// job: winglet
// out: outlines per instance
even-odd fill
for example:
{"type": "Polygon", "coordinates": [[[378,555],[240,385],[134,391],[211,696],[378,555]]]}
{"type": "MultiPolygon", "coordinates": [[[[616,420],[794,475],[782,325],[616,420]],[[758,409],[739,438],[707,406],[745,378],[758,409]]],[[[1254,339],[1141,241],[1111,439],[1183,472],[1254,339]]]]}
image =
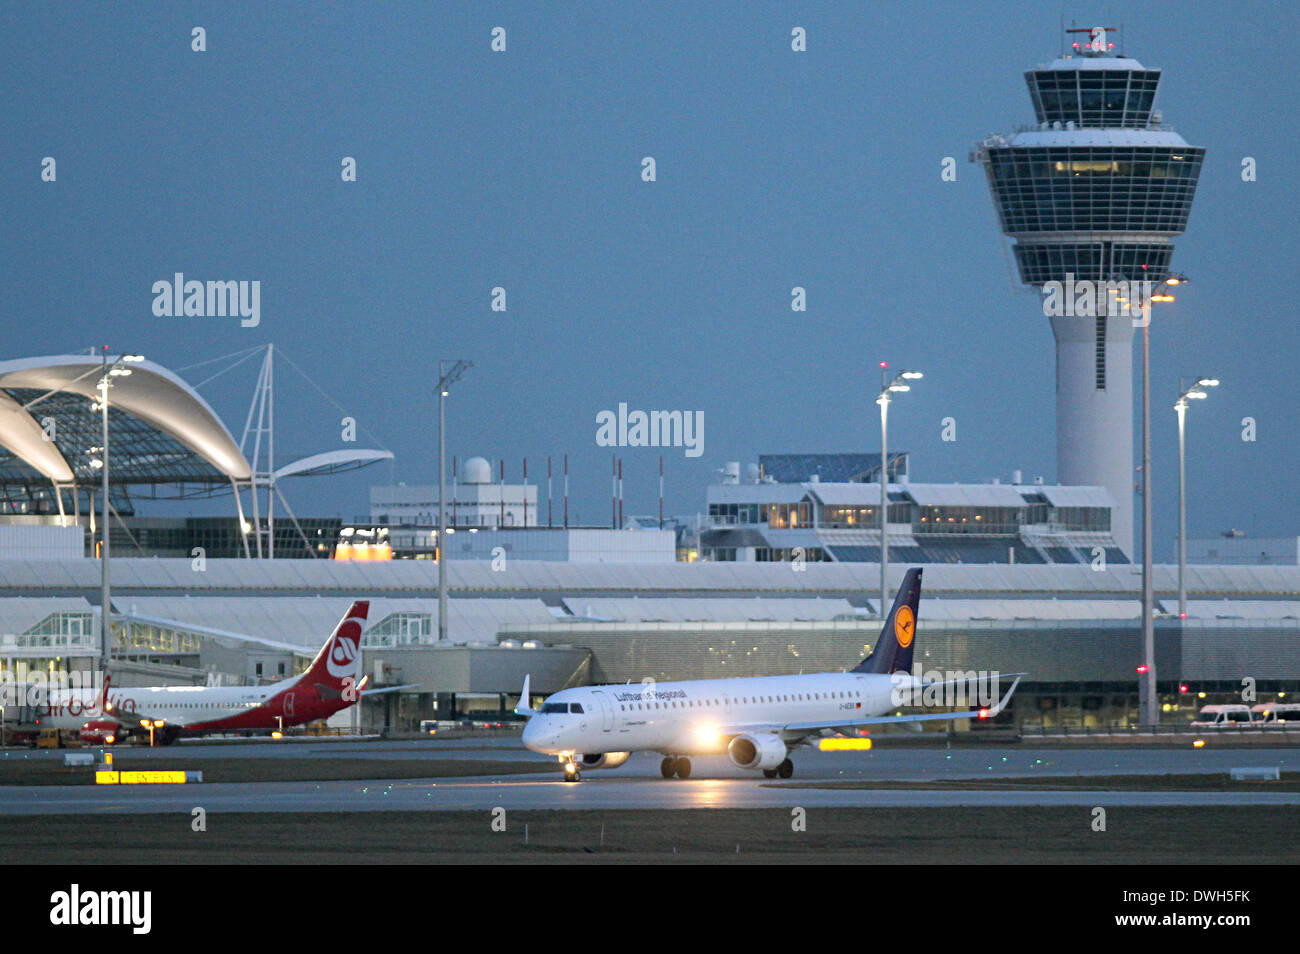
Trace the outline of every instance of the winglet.
{"type": "Polygon", "coordinates": [[[998,703],[988,711],[986,718],[993,718],[997,716],[1005,709],[1022,678],[1023,674],[1018,674],[1009,689],[998,703]]]}
{"type": "Polygon", "coordinates": [[[530,717],[536,714],[536,711],[529,707],[530,697],[530,674],[526,674],[524,680],[519,702],[515,709],[513,710],[515,714],[523,717],[530,717]]]}

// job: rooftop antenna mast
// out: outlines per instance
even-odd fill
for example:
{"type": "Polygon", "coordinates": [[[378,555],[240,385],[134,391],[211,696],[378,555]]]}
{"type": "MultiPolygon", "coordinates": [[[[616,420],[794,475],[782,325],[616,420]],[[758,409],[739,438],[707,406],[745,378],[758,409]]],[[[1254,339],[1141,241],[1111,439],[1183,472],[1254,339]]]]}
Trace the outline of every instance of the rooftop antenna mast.
{"type": "MultiPolygon", "coordinates": [[[[263,487],[266,491],[266,557],[274,559],[274,502],[275,484],[274,461],[274,403],[273,344],[268,342],[240,443],[240,449],[249,461],[251,472],[249,484],[252,500],[252,522],[251,529],[258,558],[263,556],[263,532],[259,494],[263,487]],[[251,456],[245,451],[251,434],[253,440],[251,456]],[[265,457],[262,449],[265,441],[265,457]]],[[[241,505],[241,533],[244,524],[241,505]]],[[[248,542],[245,533],[245,550],[248,542]]]]}

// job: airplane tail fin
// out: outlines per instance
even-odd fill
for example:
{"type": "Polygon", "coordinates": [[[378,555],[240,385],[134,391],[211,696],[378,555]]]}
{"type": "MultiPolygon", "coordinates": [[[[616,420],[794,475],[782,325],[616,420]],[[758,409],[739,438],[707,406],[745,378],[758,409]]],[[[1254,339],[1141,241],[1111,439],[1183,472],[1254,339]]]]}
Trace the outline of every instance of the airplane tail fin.
{"type": "Polygon", "coordinates": [[[369,600],[354,601],[299,681],[302,686],[315,686],[322,696],[338,698],[347,690],[356,691],[361,678],[362,659],[360,646],[363,624],[368,616],[369,600]]]}
{"type": "Polygon", "coordinates": [[[897,672],[911,672],[921,586],[922,569],[915,567],[908,570],[898,591],[890,613],[885,619],[882,631],[872,652],[850,671],[858,673],[891,674],[897,672]]]}
{"type": "Polygon", "coordinates": [[[108,696],[111,678],[110,674],[105,672],[101,693],[96,703],[96,711],[99,715],[104,716],[110,714],[113,708],[108,696]]]}

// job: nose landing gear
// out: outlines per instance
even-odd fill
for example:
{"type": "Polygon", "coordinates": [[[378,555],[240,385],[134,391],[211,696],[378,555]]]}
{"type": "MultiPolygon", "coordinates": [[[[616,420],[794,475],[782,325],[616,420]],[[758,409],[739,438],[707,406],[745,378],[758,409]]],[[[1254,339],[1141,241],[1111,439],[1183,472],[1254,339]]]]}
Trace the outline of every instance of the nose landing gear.
{"type": "Polygon", "coordinates": [[[664,778],[671,778],[675,775],[681,779],[689,779],[691,772],[691,763],[689,758],[683,757],[670,757],[663,758],[661,765],[661,773],[664,778]]]}
{"type": "Polygon", "coordinates": [[[577,782],[581,781],[581,771],[575,761],[571,759],[565,761],[563,765],[564,777],[564,782],[577,782]]]}

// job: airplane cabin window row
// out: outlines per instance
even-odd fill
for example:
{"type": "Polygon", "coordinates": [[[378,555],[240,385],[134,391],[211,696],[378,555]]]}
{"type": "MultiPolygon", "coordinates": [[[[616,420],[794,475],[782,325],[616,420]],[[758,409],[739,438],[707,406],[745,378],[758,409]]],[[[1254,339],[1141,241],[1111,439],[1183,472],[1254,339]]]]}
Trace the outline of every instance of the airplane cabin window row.
{"type": "MultiPolygon", "coordinates": [[[[856,691],[852,692],[835,692],[771,696],[743,697],[736,700],[741,705],[796,701],[826,701],[837,699],[861,698],[861,693],[856,691]]],[[[688,700],[680,703],[673,701],[662,703],[637,703],[631,704],[632,711],[639,711],[648,709],[693,708],[698,705],[694,700],[688,700]]],[[[699,707],[722,705],[721,700],[703,700],[698,703],[699,707]]],[[[558,711],[564,711],[564,704],[550,704],[543,706],[543,712],[551,711],[551,705],[558,711]]],[[[628,704],[620,704],[620,711],[628,711],[628,704]]],[[[576,703],[574,709],[580,711],[576,703]]]]}

